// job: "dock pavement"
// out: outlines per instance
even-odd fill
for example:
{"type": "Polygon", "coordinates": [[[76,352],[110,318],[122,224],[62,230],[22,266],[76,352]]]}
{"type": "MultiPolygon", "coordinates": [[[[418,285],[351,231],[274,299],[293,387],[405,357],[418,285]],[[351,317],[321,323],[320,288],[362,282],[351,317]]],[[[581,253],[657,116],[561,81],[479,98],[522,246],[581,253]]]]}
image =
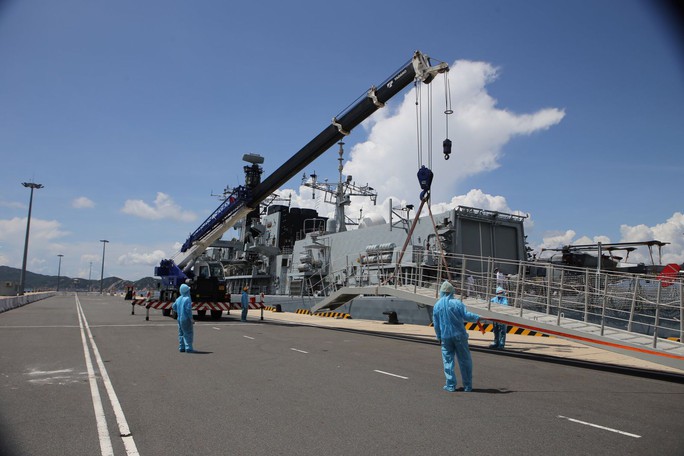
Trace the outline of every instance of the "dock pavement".
{"type": "MultiPolygon", "coordinates": [[[[487,348],[493,341],[493,332],[468,331],[470,348],[477,350],[491,350],[506,355],[535,356],[549,360],[584,363],[588,366],[623,368],[641,370],[645,372],[672,374],[684,376],[684,370],[674,368],[647,361],[557,337],[545,337],[526,335],[507,334],[505,350],[501,351],[487,348]]],[[[265,310],[263,319],[286,323],[308,325],[354,331],[373,333],[389,337],[399,337],[436,342],[434,330],[431,326],[410,324],[390,324],[384,321],[325,317],[287,312],[277,312],[265,310]]],[[[249,319],[259,318],[258,313],[252,310],[249,319]]]]}
{"type": "MultiPolygon", "coordinates": [[[[681,376],[684,380],[684,370],[662,365],[557,337],[545,337],[513,334],[509,333],[506,338],[506,349],[495,351],[503,355],[539,357],[537,358],[560,362],[572,362],[581,363],[588,367],[626,369],[638,370],[643,376],[649,373],[681,376]]],[[[323,327],[376,334],[388,337],[404,338],[437,343],[432,326],[411,324],[390,324],[384,321],[327,317],[289,312],[279,312],[264,310],[263,314],[265,320],[287,323],[323,327]]],[[[491,350],[487,347],[493,342],[493,333],[476,331],[468,331],[470,348],[476,350],[491,350]]],[[[14,302],[10,297],[0,297],[0,311],[9,310],[13,307],[23,305],[34,300],[52,296],[53,292],[31,296],[24,302],[14,302]]],[[[260,319],[260,313],[250,309],[249,317],[252,322],[260,319]]]]}

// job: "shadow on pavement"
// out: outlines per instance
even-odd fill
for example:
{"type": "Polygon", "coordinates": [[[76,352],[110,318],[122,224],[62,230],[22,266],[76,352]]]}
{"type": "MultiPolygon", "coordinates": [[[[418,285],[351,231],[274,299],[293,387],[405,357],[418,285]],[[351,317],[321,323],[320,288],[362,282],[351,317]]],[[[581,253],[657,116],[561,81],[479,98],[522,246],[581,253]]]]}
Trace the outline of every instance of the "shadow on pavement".
{"type": "Polygon", "coordinates": [[[474,389],[470,392],[476,393],[495,394],[507,394],[515,392],[513,391],[503,389],[487,388],[472,388],[474,389]]]}

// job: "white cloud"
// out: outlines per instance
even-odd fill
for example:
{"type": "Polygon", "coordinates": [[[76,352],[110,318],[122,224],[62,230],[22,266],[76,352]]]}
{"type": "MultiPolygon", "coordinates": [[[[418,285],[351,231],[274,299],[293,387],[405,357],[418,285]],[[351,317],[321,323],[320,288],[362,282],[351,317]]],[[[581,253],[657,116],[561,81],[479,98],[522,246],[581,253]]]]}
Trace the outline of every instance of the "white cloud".
{"type": "Polygon", "coordinates": [[[4,207],[14,209],[25,209],[28,207],[24,204],[19,202],[1,201],[0,202],[0,207],[4,207]]]}
{"type": "MultiPolygon", "coordinates": [[[[453,114],[449,121],[449,136],[453,143],[451,160],[443,161],[442,142],[445,136],[443,111],[444,87],[439,78],[432,83],[434,105],[433,124],[433,163],[431,168],[434,174],[432,189],[433,201],[445,200],[453,194],[453,188],[467,177],[497,168],[504,146],[515,136],[526,135],[547,129],[559,123],[565,115],[564,111],[554,108],[544,109],[531,114],[516,114],[496,107],[496,101],[486,92],[486,86],[497,78],[498,70],[485,62],[456,61],[449,73],[453,114]]],[[[420,190],[416,176],[419,160],[416,132],[416,116],[415,109],[416,89],[411,89],[394,112],[384,112],[369,119],[365,125],[368,131],[368,140],[353,147],[344,171],[360,184],[371,183],[381,195],[390,195],[403,200],[417,201],[420,190]],[[377,172],[382,169],[383,181],[378,182],[377,172]]],[[[429,167],[428,158],[428,138],[423,138],[423,164],[429,167]]]]}
{"type": "Polygon", "coordinates": [[[538,247],[538,249],[542,249],[557,248],[573,243],[573,239],[574,239],[577,233],[573,230],[567,230],[564,232],[553,232],[549,233],[543,237],[542,243],[538,247]]]}
{"type": "MultiPolygon", "coordinates": [[[[670,243],[662,248],[662,263],[684,263],[684,214],[680,212],[675,212],[671,217],[664,222],[651,227],[642,224],[637,226],[621,225],[620,230],[621,234],[621,238],[620,242],[635,242],[642,241],[655,240],[670,243]]],[[[639,261],[650,265],[651,261],[650,255],[646,249],[641,249],[637,252],[629,257],[630,261],[639,261]]],[[[655,262],[659,261],[657,247],[653,252],[655,262]]]]}
{"type": "Polygon", "coordinates": [[[0,241],[15,241],[21,239],[20,234],[22,231],[25,232],[26,226],[26,218],[13,217],[12,219],[0,220],[0,241]]]}
{"type": "MultiPolygon", "coordinates": [[[[676,263],[680,264],[684,262],[684,214],[676,211],[669,219],[654,226],[641,225],[631,226],[622,224],[620,228],[621,238],[615,243],[632,243],[655,240],[667,243],[661,251],[655,246],[651,252],[644,246],[638,248],[627,256],[626,251],[616,251],[616,255],[626,258],[629,263],[661,264],[676,263]]],[[[538,253],[543,248],[557,248],[567,245],[595,244],[599,242],[605,244],[612,243],[611,239],[605,235],[574,237],[578,234],[573,230],[568,230],[564,232],[550,232],[545,235],[540,245],[533,246],[538,253]]]]}
{"type": "MultiPolygon", "coordinates": [[[[69,232],[61,230],[61,225],[58,221],[52,220],[44,220],[32,217],[30,228],[30,243],[32,244],[37,241],[48,241],[68,235],[69,232]]],[[[11,219],[0,220],[0,241],[11,241],[15,242],[20,241],[23,246],[26,229],[26,225],[27,219],[15,217],[11,219]]]]}
{"type": "MultiPolygon", "coordinates": [[[[453,114],[449,120],[449,136],[453,143],[450,161],[443,160],[442,143],[445,134],[442,102],[445,98],[444,85],[439,77],[432,84],[434,104],[433,124],[433,158],[432,209],[434,214],[461,205],[503,212],[525,215],[508,207],[505,197],[486,194],[480,190],[471,190],[465,195],[453,196],[454,188],[467,177],[492,170],[498,167],[503,148],[514,136],[530,134],[547,129],[559,123],[565,115],[563,111],[555,108],[544,109],[531,114],[516,114],[496,107],[496,101],[486,92],[486,86],[498,77],[498,69],[484,62],[456,61],[449,72],[453,114]]],[[[349,159],[344,166],[344,173],[359,185],[371,184],[383,200],[375,208],[368,199],[354,197],[346,212],[349,217],[357,219],[362,209],[364,216],[376,212],[388,219],[390,197],[394,206],[412,204],[418,209],[420,189],[416,175],[419,167],[415,112],[416,88],[407,93],[401,103],[393,110],[390,106],[380,110],[362,124],[368,133],[367,141],[355,145],[349,154],[349,159]],[[382,170],[382,179],[378,179],[378,170],[382,170]]],[[[334,206],[324,203],[322,193],[318,192],[315,199],[311,199],[311,190],[301,186],[298,192],[290,189],[280,190],[281,196],[291,193],[293,206],[317,208],[322,215],[332,217],[334,206]]],[[[428,165],[428,145],[425,137],[423,147],[423,164],[428,165]]],[[[525,223],[529,227],[534,223],[528,218],[525,223]]]]}
{"type": "Polygon", "coordinates": [[[79,209],[86,208],[93,208],[95,205],[95,203],[87,197],[82,196],[77,198],[72,201],[72,207],[75,208],[79,209]]]}
{"type": "Polygon", "coordinates": [[[181,207],[176,204],[170,196],[162,192],[158,192],[153,205],[150,205],[141,200],[127,200],[122,208],[122,212],[142,218],[151,220],[170,219],[188,222],[196,220],[196,214],[190,211],[184,211],[181,207]]]}
{"type": "MultiPolygon", "coordinates": [[[[33,272],[43,273],[47,270],[43,269],[49,266],[49,262],[42,257],[52,257],[62,252],[63,245],[56,243],[59,239],[69,235],[69,231],[64,231],[60,223],[54,220],[48,220],[32,217],[31,219],[27,268],[33,272]]],[[[21,267],[26,230],[26,218],[15,217],[11,219],[0,220],[0,242],[3,246],[3,253],[0,263],[12,267],[21,267]]]]}
{"type": "Polygon", "coordinates": [[[134,250],[118,257],[117,263],[124,266],[131,265],[146,265],[151,266],[158,265],[162,259],[167,258],[165,252],[161,250],[155,250],[149,253],[140,253],[134,250]]]}

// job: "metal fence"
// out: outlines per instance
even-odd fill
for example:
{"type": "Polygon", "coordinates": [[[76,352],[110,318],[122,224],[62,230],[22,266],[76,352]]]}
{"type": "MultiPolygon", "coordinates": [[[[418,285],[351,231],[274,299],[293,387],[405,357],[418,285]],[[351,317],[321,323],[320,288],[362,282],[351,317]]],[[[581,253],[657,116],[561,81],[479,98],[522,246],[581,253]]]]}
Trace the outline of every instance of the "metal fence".
{"type": "Polygon", "coordinates": [[[657,346],[658,338],[670,338],[684,340],[684,305],[682,277],[660,280],[655,276],[594,270],[541,262],[528,262],[462,255],[447,255],[443,258],[433,258],[426,252],[417,252],[399,267],[390,261],[364,261],[363,253],[354,258],[348,258],[344,267],[329,270],[335,271],[309,284],[309,293],[325,297],[342,286],[410,285],[416,287],[438,289],[443,280],[450,280],[463,300],[480,299],[490,303],[497,286],[504,288],[510,305],[519,309],[519,316],[524,318],[529,310],[557,316],[559,325],[562,317],[600,325],[601,336],[606,327],[621,329],[653,337],[653,347],[657,346]],[[496,269],[503,271],[497,276],[496,269]]]}

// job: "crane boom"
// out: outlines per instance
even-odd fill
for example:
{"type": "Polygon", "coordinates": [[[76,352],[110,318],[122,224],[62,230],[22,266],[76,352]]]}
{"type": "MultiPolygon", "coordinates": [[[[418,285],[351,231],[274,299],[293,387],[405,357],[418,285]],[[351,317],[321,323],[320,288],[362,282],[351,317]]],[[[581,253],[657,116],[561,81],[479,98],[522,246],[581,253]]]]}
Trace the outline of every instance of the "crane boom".
{"type": "Polygon", "coordinates": [[[430,83],[436,74],[448,71],[448,66],[445,62],[434,66],[430,65],[430,58],[416,50],[410,62],[384,82],[378,88],[374,86],[369,89],[367,96],[351,107],[337,119],[333,117],[333,122],[317,136],[255,188],[247,205],[254,210],[260,202],[283,185],[323,153],[331,147],[403,89],[416,79],[426,83],[430,83]]]}
{"type": "MultiPolygon", "coordinates": [[[[238,187],[235,193],[222,204],[185,242],[180,255],[176,257],[176,264],[181,270],[187,266],[240,220],[259,207],[260,203],[341,139],[398,93],[416,79],[424,83],[430,83],[437,74],[447,72],[449,68],[443,61],[432,66],[430,58],[416,50],[411,61],[378,86],[374,86],[369,89],[366,96],[341,114],[339,118],[334,117],[332,123],[263,181],[252,188],[238,187]]],[[[168,275],[176,276],[178,271],[171,273],[169,266],[176,266],[169,260],[163,260],[161,266],[155,269],[155,275],[164,278],[168,275]]]]}

